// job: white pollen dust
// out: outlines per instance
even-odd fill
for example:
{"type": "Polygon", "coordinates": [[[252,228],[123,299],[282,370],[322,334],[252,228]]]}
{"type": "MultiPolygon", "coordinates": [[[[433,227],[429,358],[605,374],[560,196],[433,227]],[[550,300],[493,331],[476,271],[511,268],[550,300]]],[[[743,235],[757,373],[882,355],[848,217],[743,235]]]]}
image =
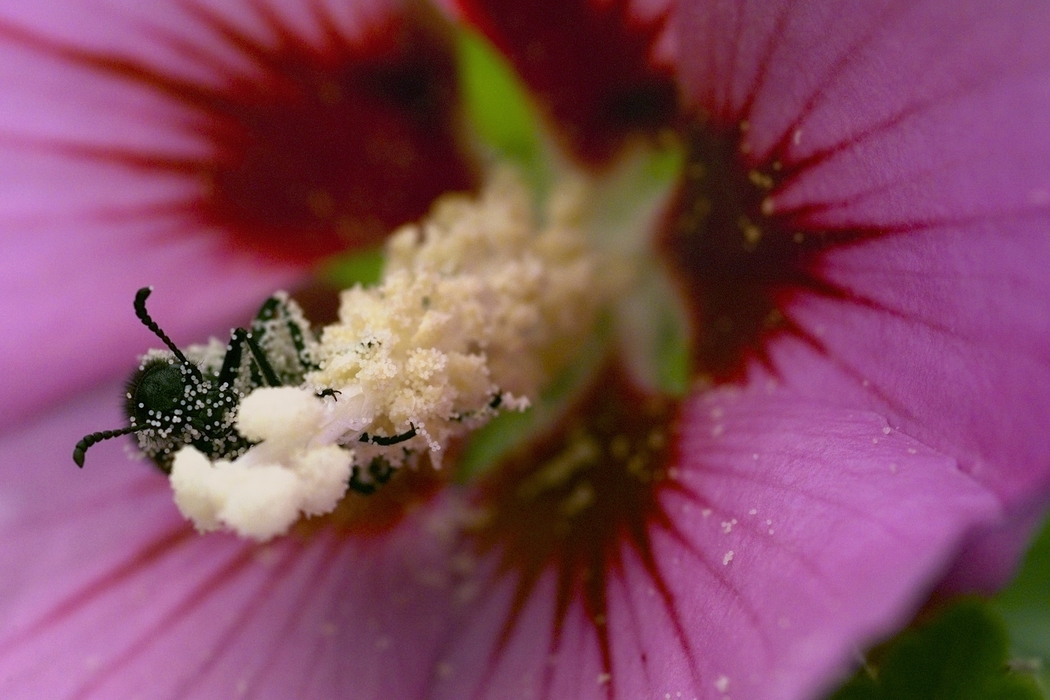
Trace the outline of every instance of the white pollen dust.
{"type": "Polygon", "coordinates": [[[256,388],[239,403],[236,419],[237,430],[255,445],[233,460],[211,460],[192,447],[183,448],[174,459],[170,480],[178,509],[202,531],[225,529],[261,542],[284,533],[301,517],[330,513],[346,493],[350,477],[380,460],[391,470],[411,465],[425,453],[436,468],[449,442],[479,427],[504,410],[525,410],[548,380],[571,359],[615,289],[598,275],[602,263],[580,228],[586,189],[575,182],[558,189],[542,222],[536,222],[529,192],[511,171],[497,171],[477,199],[462,194],[441,198],[423,222],[402,227],[387,240],[383,275],[375,287],[356,286],[342,292],[339,320],[323,329],[316,352],[319,369],[308,374],[302,386],[256,388]]]}

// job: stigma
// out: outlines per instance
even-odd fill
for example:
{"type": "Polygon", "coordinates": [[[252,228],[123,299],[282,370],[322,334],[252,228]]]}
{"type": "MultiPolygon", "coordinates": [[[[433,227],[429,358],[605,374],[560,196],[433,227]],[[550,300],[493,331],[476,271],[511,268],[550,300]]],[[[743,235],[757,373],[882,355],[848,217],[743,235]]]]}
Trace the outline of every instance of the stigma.
{"type": "Polygon", "coordinates": [[[503,412],[526,410],[593,331],[599,314],[615,294],[615,282],[599,272],[607,267],[581,229],[588,188],[576,179],[555,186],[547,207],[537,207],[530,192],[513,171],[494,171],[479,196],[447,195],[436,202],[426,220],[401,227],[387,240],[382,277],[374,286],[356,286],[341,293],[339,321],[322,329],[315,353],[317,365],[298,386],[259,387],[243,398],[237,409],[236,428],[253,445],[234,459],[212,459],[190,445],[175,454],[170,477],[177,507],[201,532],[224,529],[261,542],[286,533],[301,518],[331,513],[349,489],[368,494],[399,469],[414,468],[424,458],[439,469],[448,446],[503,412]]]}

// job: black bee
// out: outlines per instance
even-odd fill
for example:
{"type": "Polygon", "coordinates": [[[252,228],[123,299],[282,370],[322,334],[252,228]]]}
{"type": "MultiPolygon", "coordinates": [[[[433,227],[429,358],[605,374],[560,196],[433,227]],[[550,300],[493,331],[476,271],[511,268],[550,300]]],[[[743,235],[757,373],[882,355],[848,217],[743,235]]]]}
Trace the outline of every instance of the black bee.
{"type": "Polygon", "coordinates": [[[248,330],[236,328],[224,349],[216,340],[207,346],[192,346],[183,353],[148,315],[145,303],[153,288],[147,287],[137,291],[134,303],[136,315],[146,327],[161,339],[168,350],[152,350],[145,355],[139,368],[129,379],[125,396],[125,411],[130,425],[120,429],[96,432],[86,436],[75,445],[73,460],[82,468],[86,450],[98,442],[121,435],[135,434],[140,450],[164,472],[169,474],[175,452],[187,445],[192,445],[211,459],[232,459],[244,453],[252,444],[235,429],[236,410],[241,399],[253,389],[264,386],[300,385],[308,372],[318,368],[315,357],[317,341],[299,306],[282,292],[272,296],[263,304],[248,330]]]}

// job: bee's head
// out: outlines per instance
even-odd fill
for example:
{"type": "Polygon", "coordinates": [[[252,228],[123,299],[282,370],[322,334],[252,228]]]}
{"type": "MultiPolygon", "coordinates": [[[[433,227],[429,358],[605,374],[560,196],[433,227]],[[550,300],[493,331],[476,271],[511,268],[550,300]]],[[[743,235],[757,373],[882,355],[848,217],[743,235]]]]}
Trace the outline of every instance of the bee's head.
{"type": "MultiPolygon", "coordinates": [[[[137,292],[134,303],[136,315],[145,326],[161,339],[168,348],[168,353],[149,354],[129,380],[125,396],[125,407],[130,425],[120,429],[101,431],[85,436],[74,448],[74,461],[81,467],[87,449],[101,441],[122,435],[147,433],[152,440],[160,439],[160,449],[171,443],[170,436],[181,435],[187,425],[184,405],[199,389],[203,379],[200,369],[183,354],[146,312],[145,303],[153,288],[145,287],[137,292]]],[[[147,450],[151,457],[157,459],[152,450],[147,450]]],[[[164,449],[164,454],[170,453],[170,449],[164,449]]]]}
{"type": "Polygon", "coordinates": [[[170,423],[173,418],[182,415],[174,413],[184,404],[187,393],[187,382],[195,382],[195,377],[180,363],[173,358],[167,360],[162,356],[156,356],[145,360],[136,372],[129,378],[125,398],[126,413],[132,425],[143,427],[149,425],[160,428],[159,422],[170,423]]]}

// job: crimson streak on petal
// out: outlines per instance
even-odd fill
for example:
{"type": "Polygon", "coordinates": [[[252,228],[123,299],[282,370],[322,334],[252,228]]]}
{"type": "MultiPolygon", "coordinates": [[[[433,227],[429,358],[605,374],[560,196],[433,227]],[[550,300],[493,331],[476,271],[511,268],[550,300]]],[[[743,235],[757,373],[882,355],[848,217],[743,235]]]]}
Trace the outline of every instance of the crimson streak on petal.
{"type": "Polygon", "coordinates": [[[208,83],[185,78],[153,61],[113,52],[84,49],[8,24],[0,24],[0,37],[158,94],[186,108],[179,128],[206,143],[206,156],[194,156],[95,144],[53,143],[46,144],[70,155],[114,163],[154,175],[185,177],[199,184],[196,195],[146,214],[173,216],[191,226],[213,226],[227,233],[232,244],[274,259],[303,263],[348,248],[376,242],[398,225],[421,217],[442,191],[475,189],[478,177],[473,163],[460,148],[455,69],[450,38],[439,18],[414,8],[386,18],[354,38],[318,5],[313,14],[321,39],[306,38],[261,0],[243,0],[249,3],[273,39],[260,38],[212,9],[188,2],[184,9],[199,22],[200,37],[183,36],[155,27],[147,27],[159,41],[218,79],[208,83]],[[216,41],[226,44],[252,68],[235,68],[206,47],[216,41]]]}

